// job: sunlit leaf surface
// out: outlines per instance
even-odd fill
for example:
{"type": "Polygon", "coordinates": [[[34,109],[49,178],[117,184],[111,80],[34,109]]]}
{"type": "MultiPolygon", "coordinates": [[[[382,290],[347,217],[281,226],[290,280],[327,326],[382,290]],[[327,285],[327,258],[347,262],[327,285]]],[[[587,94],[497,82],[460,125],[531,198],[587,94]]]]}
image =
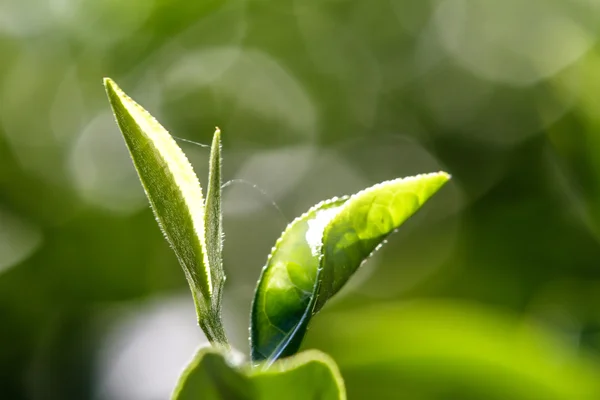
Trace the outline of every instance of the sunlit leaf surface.
{"type": "Polygon", "coordinates": [[[326,227],[323,233],[322,263],[323,273],[316,306],[318,310],[324,305],[325,301],[338,292],[363,262],[380,246],[384,243],[385,238],[417,211],[425,202],[447,182],[450,177],[447,173],[438,172],[384,182],[364,190],[352,196],[336,214],[326,227]]]}
{"type": "Polygon", "coordinates": [[[448,174],[440,172],[384,182],[360,192],[348,198],[331,200],[316,206],[290,224],[276,244],[259,281],[252,310],[251,325],[251,350],[253,360],[274,360],[294,353],[298,350],[310,319],[325,303],[332,296],[338,292],[363,262],[383,243],[384,239],[424,204],[449,178],[448,174]]]}

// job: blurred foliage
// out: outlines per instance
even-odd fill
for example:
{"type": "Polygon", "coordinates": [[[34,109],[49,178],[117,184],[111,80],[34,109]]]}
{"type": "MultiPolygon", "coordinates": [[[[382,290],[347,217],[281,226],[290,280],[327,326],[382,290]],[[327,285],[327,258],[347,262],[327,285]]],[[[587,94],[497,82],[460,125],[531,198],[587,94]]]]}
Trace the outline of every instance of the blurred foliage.
{"type": "MultiPolygon", "coordinates": [[[[382,1],[250,0],[172,1],[0,0],[0,399],[162,399],[168,396],[179,372],[201,340],[192,313],[176,299],[186,290],[184,277],[154,221],[102,90],[102,76],[112,76],[176,136],[207,144],[216,125],[223,129],[224,180],[237,179],[224,191],[225,267],[229,276],[225,294],[225,319],[236,346],[246,351],[250,298],[268,251],[287,222],[321,199],[351,193],[385,179],[443,169],[453,174],[453,183],[404,226],[320,315],[307,345],[332,354],[338,361],[351,398],[372,397],[370,389],[380,389],[379,397],[435,400],[508,398],[584,398],[595,393],[600,349],[600,68],[600,3],[594,0],[472,0],[382,1]],[[379,317],[379,338],[365,331],[361,318],[379,317]],[[522,325],[531,326],[535,334],[519,340],[522,325]]],[[[206,176],[208,149],[181,142],[199,176],[206,176]]]]}

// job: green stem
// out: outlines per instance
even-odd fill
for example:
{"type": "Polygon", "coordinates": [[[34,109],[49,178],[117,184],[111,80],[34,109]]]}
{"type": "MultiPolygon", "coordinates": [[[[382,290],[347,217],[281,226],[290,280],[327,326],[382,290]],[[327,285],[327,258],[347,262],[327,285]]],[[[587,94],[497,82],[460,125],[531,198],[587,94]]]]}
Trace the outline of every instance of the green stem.
{"type": "Polygon", "coordinates": [[[222,321],[222,317],[220,313],[213,310],[205,317],[199,319],[199,324],[201,328],[204,332],[207,338],[212,345],[222,347],[229,349],[230,347],[223,325],[222,321]]]}
{"type": "Polygon", "coordinates": [[[213,346],[221,347],[227,349],[231,349],[224,329],[220,308],[220,304],[211,306],[208,306],[204,303],[199,301],[195,291],[192,291],[192,295],[196,310],[199,325],[203,331],[206,337],[213,346]]]}

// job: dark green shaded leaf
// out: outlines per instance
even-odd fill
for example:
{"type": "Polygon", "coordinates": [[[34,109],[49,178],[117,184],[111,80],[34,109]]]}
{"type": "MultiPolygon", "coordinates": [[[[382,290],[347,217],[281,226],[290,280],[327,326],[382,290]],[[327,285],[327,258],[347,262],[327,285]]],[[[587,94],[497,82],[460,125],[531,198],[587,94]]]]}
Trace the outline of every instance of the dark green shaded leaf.
{"type": "Polygon", "coordinates": [[[346,396],[342,378],[333,360],[325,354],[314,350],[301,353],[288,359],[279,361],[268,368],[250,368],[246,366],[237,367],[228,362],[225,355],[213,348],[206,348],[200,350],[182,375],[175,389],[172,400],[275,400],[283,399],[296,400],[312,399],[319,400],[344,400],[346,396]]]}

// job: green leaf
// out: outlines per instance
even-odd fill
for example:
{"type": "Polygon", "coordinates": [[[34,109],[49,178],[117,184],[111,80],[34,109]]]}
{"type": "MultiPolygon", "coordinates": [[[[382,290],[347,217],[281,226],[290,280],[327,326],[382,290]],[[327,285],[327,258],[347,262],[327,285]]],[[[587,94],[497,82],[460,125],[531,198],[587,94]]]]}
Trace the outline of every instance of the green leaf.
{"type": "Polygon", "coordinates": [[[291,355],[298,350],[312,312],[312,306],[319,267],[320,249],[313,246],[318,245],[320,240],[320,232],[314,233],[315,229],[321,231],[335,210],[346,201],[347,197],[325,201],[313,207],[307,212],[290,223],[274,247],[261,274],[252,306],[251,319],[251,353],[253,360],[263,360],[269,358],[291,355]],[[312,247],[307,238],[309,231],[316,240],[312,247]]]}
{"type": "Polygon", "coordinates": [[[329,223],[323,233],[322,263],[323,272],[315,311],[320,310],[327,300],[339,291],[367,258],[383,244],[385,239],[420,208],[435,193],[451,178],[446,172],[439,172],[398,179],[381,183],[366,189],[352,196],[329,223]]]}
{"type": "Polygon", "coordinates": [[[319,400],[345,400],[346,396],[343,380],[334,361],[323,353],[313,350],[301,353],[293,357],[279,361],[268,368],[251,368],[247,366],[235,366],[228,360],[226,355],[215,349],[205,348],[199,351],[181,376],[172,396],[172,400],[277,400],[281,399],[296,400],[312,399],[319,400]]]}
{"type": "Polygon", "coordinates": [[[199,350],[191,362],[186,368],[180,377],[172,396],[172,400],[196,400],[200,399],[211,400],[221,399],[242,400],[249,400],[254,398],[254,390],[250,381],[241,370],[232,366],[232,363],[227,361],[224,354],[217,349],[208,347],[199,350]]]}
{"type": "Polygon", "coordinates": [[[111,106],[155,216],[160,227],[182,266],[195,302],[199,322],[210,341],[226,344],[226,341],[218,312],[215,308],[212,299],[214,289],[206,250],[204,220],[204,202],[199,181],[185,155],[167,131],[145,110],[124,93],[111,79],[105,78],[104,83],[111,106]]]}
{"type": "Polygon", "coordinates": [[[205,213],[206,241],[206,250],[211,272],[213,291],[213,296],[212,300],[215,307],[219,313],[221,308],[222,293],[225,280],[222,257],[223,239],[221,200],[221,195],[222,191],[221,184],[221,169],[222,164],[221,153],[221,131],[217,128],[214,134],[211,149],[209,165],[209,174],[205,213]]]}
{"type": "Polygon", "coordinates": [[[346,393],[343,379],[335,362],[328,355],[316,350],[309,350],[279,361],[265,369],[253,368],[248,373],[257,391],[256,399],[267,400],[277,400],[281,399],[296,400],[314,399],[319,400],[346,400],[346,393]]]}
{"type": "Polygon", "coordinates": [[[348,198],[330,200],[314,207],[290,224],[275,245],[259,280],[251,312],[251,356],[254,361],[268,360],[272,361],[295,353],[299,348],[311,317],[322,308],[326,301],[338,292],[363,262],[384,242],[385,238],[413,214],[442,186],[448,181],[450,175],[440,172],[384,182],[362,191],[348,198]]]}

